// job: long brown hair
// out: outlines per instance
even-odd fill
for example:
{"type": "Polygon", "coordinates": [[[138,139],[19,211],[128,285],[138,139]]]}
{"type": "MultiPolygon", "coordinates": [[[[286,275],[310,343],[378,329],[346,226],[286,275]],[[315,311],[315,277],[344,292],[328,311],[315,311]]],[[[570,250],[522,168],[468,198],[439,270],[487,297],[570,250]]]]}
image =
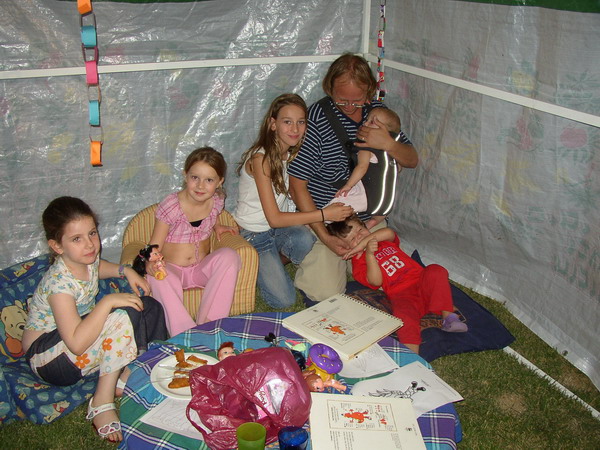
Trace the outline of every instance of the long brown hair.
{"type": "MultiPolygon", "coordinates": [[[[280,155],[280,145],[277,139],[276,131],[271,129],[271,119],[277,119],[279,113],[282,108],[289,105],[294,105],[300,107],[306,115],[307,113],[307,106],[303,99],[297,94],[288,93],[281,95],[274,99],[264,117],[260,127],[258,137],[249,149],[244,152],[237,169],[237,174],[240,175],[242,169],[248,160],[262,148],[265,152],[265,157],[271,169],[271,177],[273,185],[277,194],[288,194],[283,177],[283,162],[280,155]]],[[[296,156],[300,148],[303,138],[298,144],[289,148],[289,154],[286,164],[289,164],[296,156]]]]}

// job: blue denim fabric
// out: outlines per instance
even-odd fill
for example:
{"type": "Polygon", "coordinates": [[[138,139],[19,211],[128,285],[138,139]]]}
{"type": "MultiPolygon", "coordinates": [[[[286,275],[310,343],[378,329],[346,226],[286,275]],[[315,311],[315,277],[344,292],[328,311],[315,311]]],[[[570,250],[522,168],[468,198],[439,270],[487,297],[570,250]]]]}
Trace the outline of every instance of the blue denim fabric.
{"type": "Polygon", "coordinates": [[[264,300],[273,308],[284,308],[296,303],[296,291],[292,281],[281,262],[280,253],[290,259],[292,263],[299,264],[310,251],[316,239],[306,226],[293,226],[291,227],[279,228],[257,233],[243,229],[239,232],[246,240],[252,244],[259,254],[259,267],[257,285],[264,300]]]}

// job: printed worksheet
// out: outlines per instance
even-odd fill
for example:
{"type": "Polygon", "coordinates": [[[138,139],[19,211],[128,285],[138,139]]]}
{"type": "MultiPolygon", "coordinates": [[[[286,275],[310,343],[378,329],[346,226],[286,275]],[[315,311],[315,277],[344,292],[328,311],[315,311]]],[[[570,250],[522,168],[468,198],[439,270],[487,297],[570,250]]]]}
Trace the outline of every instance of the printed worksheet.
{"type": "Polygon", "coordinates": [[[314,449],[353,450],[375,449],[380,450],[404,449],[417,450],[426,448],[409,399],[395,398],[380,398],[346,396],[334,394],[311,393],[312,403],[310,414],[311,442],[314,449]]]}

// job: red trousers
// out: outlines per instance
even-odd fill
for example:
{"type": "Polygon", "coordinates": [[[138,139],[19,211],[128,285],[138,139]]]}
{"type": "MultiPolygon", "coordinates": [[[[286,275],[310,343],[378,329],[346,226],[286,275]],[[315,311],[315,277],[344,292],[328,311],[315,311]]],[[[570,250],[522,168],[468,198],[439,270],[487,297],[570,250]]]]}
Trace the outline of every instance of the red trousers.
{"type": "Polygon", "coordinates": [[[392,305],[393,314],[403,320],[404,324],[397,332],[400,342],[417,345],[421,344],[420,319],[428,313],[441,314],[441,311],[453,311],[453,305],[450,286],[448,278],[448,271],[442,266],[434,264],[425,267],[419,281],[396,292],[387,293],[392,305]]]}

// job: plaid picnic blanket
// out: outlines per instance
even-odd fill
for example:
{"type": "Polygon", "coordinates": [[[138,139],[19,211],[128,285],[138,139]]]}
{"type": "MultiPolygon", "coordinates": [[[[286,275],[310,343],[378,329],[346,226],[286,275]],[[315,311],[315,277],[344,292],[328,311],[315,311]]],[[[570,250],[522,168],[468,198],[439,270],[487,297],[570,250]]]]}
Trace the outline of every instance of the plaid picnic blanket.
{"type": "MultiPolygon", "coordinates": [[[[222,342],[232,341],[237,350],[265,348],[272,345],[264,339],[271,332],[278,338],[277,345],[283,346],[286,339],[305,342],[303,338],[283,327],[281,321],[291,313],[273,313],[249,314],[226,318],[198,326],[174,337],[168,341],[151,344],[151,349],[142,355],[130,366],[132,370],[120,407],[120,416],[124,439],[118,448],[151,449],[171,449],[208,448],[203,442],[150,426],[140,421],[140,417],[163,400],[165,396],[157,391],[150,382],[150,374],[154,366],[164,358],[171,355],[179,348],[208,354],[216,357],[216,350],[222,342]]],[[[432,450],[443,449],[457,449],[456,443],[462,439],[462,430],[457,412],[452,404],[448,404],[427,413],[417,419],[427,448],[432,450]]],[[[388,337],[378,342],[400,366],[419,361],[425,366],[430,367],[427,362],[400,344],[397,340],[388,337]]],[[[350,386],[358,380],[346,379],[342,380],[350,386]]],[[[266,447],[277,449],[276,443],[266,447]]]]}

